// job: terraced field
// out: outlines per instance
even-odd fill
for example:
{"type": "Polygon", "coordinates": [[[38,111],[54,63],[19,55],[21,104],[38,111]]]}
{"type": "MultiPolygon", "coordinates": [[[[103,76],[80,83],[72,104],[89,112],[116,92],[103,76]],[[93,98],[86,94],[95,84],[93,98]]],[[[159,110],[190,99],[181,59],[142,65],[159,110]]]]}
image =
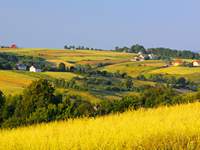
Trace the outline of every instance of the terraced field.
{"type": "Polygon", "coordinates": [[[200,104],[199,103],[170,107],[163,107],[156,109],[129,111],[125,113],[116,115],[112,115],[105,117],[95,118],[87,119],[89,118],[71,120],[38,125],[10,130],[0,130],[0,149],[19,150],[24,150],[28,149],[37,150],[74,149],[119,149],[117,150],[126,149],[141,149],[145,150],[154,149],[172,149],[176,150],[179,149],[184,150],[200,149],[200,104]]]}

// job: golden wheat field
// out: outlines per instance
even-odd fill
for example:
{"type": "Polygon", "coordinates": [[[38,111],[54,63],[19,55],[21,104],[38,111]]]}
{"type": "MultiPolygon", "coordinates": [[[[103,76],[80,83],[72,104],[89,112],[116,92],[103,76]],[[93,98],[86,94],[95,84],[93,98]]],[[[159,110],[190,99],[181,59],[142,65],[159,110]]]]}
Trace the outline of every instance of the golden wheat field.
{"type": "Polygon", "coordinates": [[[64,63],[68,66],[72,66],[74,64],[68,62],[76,62],[80,64],[83,62],[83,64],[87,64],[87,63],[91,64],[95,63],[95,61],[99,62],[110,61],[123,61],[131,59],[136,54],[125,53],[108,51],[104,50],[105,51],[84,50],[75,50],[47,49],[35,48],[37,49],[31,48],[27,48],[9,49],[2,49],[1,47],[0,52],[6,52],[13,53],[21,55],[25,55],[32,56],[41,57],[47,60],[56,64],[63,63],[64,63]]]}
{"type": "Polygon", "coordinates": [[[137,111],[129,111],[125,113],[92,119],[78,119],[38,125],[10,130],[0,130],[0,149],[3,150],[54,150],[77,149],[89,150],[102,149],[140,149],[144,150],[167,149],[183,149],[187,150],[200,149],[200,103],[199,103],[170,107],[163,107],[156,109],[152,109],[146,110],[142,109],[137,111]]]}
{"type": "Polygon", "coordinates": [[[35,73],[20,71],[1,70],[0,70],[0,90],[2,90],[6,95],[13,94],[17,94],[23,91],[23,89],[27,87],[28,85],[32,83],[32,81],[37,80],[43,77],[46,78],[62,78],[66,80],[69,80],[76,76],[75,74],[67,72],[49,72],[35,73]]]}

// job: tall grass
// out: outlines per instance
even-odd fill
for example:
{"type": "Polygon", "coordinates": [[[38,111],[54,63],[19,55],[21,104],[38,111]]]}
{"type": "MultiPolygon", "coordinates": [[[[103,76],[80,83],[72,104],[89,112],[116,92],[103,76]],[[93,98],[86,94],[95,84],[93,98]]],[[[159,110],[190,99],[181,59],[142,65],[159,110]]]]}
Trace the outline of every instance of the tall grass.
{"type": "Polygon", "coordinates": [[[200,104],[198,103],[171,107],[169,108],[163,107],[155,109],[132,111],[126,112],[126,113],[93,119],[79,119],[52,123],[20,128],[11,130],[4,130],[0,131],[0,149],[5,150],[9,149],[18,150],[32,149],[43,150],[85,149],[83,150],[92,149],[145,149],[149,150],[160,149],[200,149],[200,104]]]}

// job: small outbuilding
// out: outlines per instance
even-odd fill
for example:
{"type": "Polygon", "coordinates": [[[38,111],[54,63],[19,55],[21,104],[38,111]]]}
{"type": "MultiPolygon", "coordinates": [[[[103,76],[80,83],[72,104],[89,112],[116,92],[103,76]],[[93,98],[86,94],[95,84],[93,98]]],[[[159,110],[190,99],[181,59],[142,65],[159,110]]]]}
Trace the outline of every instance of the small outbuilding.
{"type": "Polygon", "coordinates": [[[200,60],[194,60],[192,63],[193,66],[196,67],[200,67],[200,60]]]}
{"type": "Polygon", "coordinates": [[[42,70],[34,66],[31,66],[29,69],[30,72],[42,72],[42,70]]]}
{"type": "Polygon", "coordinates": [[[9,47],[12,48],[17,48],[17,45],[15,44],[13,44],[9,47]]]}

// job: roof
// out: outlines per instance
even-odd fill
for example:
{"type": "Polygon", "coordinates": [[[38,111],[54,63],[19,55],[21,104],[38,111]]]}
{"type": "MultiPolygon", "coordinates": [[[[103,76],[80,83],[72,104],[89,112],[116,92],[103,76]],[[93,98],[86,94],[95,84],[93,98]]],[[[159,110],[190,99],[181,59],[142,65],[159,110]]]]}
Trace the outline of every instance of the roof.
{"type": "Polygon", "coordinates": [[[193,63],[195,62],[200,63],[200,60],[194,60],[193,63]]]}

